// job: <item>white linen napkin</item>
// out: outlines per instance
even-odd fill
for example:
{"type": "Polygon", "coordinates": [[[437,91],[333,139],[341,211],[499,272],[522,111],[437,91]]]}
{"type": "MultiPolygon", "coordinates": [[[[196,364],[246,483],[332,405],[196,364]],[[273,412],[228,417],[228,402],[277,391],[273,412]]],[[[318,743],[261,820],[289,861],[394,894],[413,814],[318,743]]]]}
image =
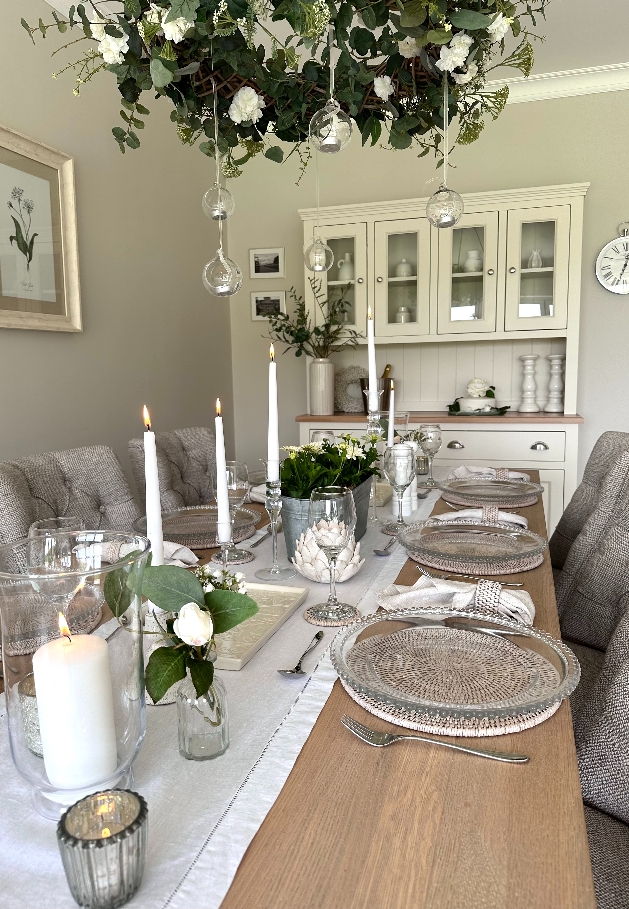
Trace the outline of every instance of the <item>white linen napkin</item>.
{"type": "Polygon", "coordinates": [[[264,504],[266,500],[266,484],[264,483],[257,486],[251,486],[249,493],[249,502],[255,502],[264,504]]]}
{"type": "MultiPolygon", "coordinates": [[[[461,519],[481,521],[483,517],[483,509],[479,508],[468,508],[438,515],[432,515],[430,520],[454,522],[461,519]]],[[[497,519],[501,522],[506,522],[519,525],[526,529],[528,526],[528,520],[523,516],[499,510],[497,519]]]]}
{"type": "MultiPolygon", "coordinates": [[[[489,467],[469,467],[462,465],[453,470],[448,474],[447,479],[461,479],[479,477],[496,478],[496,469],[489,467]]],[[[530,481],[530,477],[527,473],[509,470],[508,475],[510,479],[516,479],[530,481]]]]}
{"type": "MultiPolygon", "coordinates": [[[[164,540],[164,554],[165,564],[181,567],[189,567],[197,564],[199,560],[192,550],[186,547],[170,541],[164,540]]],[[[131,543],[119,544],[111,542],[104,547],[103,560],[111,564],[131,553],[136,547],[131,543]]]]}
{"type": "Polygon", "coordinates": [[[445,606],[457,610],[464,610],[480,606],[491,611],[495,610],[499,615],[519,621],[528,626],[533,624],[535,609],[532,598],[526,591],[503,588],[496,582],[482,582],[478,585],[456,581],[429,578],[422,575],[412,587],[392,584],[377,594],[378,604],[385,609],[393,610],[417,606],[445,606]],[[488,602],[487,596],[478,597],[483,602],[477,602],[477,594],[489,592],[492,603],[488,602]]]}

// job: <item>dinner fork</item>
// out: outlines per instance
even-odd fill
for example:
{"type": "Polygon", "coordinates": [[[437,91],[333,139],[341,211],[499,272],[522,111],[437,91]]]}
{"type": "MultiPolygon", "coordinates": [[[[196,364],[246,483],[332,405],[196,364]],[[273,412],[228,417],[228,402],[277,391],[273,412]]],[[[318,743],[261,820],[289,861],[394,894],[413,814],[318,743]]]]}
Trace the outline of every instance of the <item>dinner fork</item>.
{"type": "Polygon", "coordinates": [[[380,732],[372,729],[347,715],[343,715],[341,722],[345,727],[363,741],[375,747],[385,747],[399,740],[414,739],[424,742],[441,746],[481,757],[503,762],[524,763],[529,762],[529,757],[524,754],[482,750],[418,734],[396,734],[380,732]]]}
{"type": "MultiPolygon", "coordinates": [[[[459,580],[462,578],[476,580],[476,581],[485,580],[494,580],[466,574],[449,575],[441,576],[436,576],[432,574],[419,565],[417,565],[418,570],[425,576],[430,579],[436,579],[447,580],[445,579],[459,580]]],[[[498,581],[499,584],[504,587],[519,588],[524,586],[523,582],[506,582],[498,581]]]]}

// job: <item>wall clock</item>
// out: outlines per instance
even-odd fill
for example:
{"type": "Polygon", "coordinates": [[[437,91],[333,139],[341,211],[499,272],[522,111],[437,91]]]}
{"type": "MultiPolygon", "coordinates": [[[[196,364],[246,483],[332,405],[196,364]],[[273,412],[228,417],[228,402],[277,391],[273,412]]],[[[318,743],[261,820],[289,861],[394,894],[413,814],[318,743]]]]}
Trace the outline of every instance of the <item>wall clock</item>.
{"type": "Polygon", "coordinates": [[[620,236],[605,245],[600,252],[596,261],[596,276],[603,287],[610,292],[618,294],[629,294],[629,222],[622,222],[618,228],[620,236]]]}

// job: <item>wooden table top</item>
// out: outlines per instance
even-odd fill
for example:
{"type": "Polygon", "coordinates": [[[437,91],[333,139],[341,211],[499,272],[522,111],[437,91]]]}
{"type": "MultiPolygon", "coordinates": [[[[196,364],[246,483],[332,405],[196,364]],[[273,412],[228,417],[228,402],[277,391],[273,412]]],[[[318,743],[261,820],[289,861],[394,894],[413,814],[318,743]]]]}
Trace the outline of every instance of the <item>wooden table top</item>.
{"type": "MultiPolygon", "coordinates": [[[[527,765],[502,764],[415,742],[402,742],[382,750],[364,745],[339,723],[344,712],[380,730],[400,731],[363,710],[345,693],[338,680],[279,796],[246,853],[220,909],[390,909],[596,909],[569,702],[565,700],[556,714],[543,724],[523,732],[492,739],[465,739],[465,743],[527,753],[531,759],[527,765]]],[[[516,576],[533,597],[537,611],[535,625],[559,637],[559,627],[550,561],[547,552],[542,567],[516,576]]],[[[533,531],[546,535],[542,502],[523,510],[533,531]]],[[[418,578],[416,564],[408,559],[397,580],[410,585],[418,578]]],[[[440,499],[434,513],[449,510],[440,499]]]]}

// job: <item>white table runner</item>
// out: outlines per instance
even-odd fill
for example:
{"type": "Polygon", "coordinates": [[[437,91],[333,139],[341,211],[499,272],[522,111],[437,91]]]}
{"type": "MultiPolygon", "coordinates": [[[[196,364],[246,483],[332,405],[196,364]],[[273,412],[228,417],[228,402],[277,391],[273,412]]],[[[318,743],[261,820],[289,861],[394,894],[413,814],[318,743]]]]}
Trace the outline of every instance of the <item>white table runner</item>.
{"type": "MultiPolygon", "coordinates": [[[[149,808],[149,845],[143,885],[131,904],[136,909],[193,909],[202,903],[205,909],[218,909],[249,844],[278,795],[331,690],[336,677],[329,659],[322,654],[336,632],[325,628],[323,644],[303,661],[306,672],[319,665],[311,677],[286,678],[275,670],[295,664],[316,630],[301,618],[304,607],[327,597],[327,588],[297,576],[290,584],[311,589],[307,600],[240,672],[219,672],[228,692],[230,746],[225,755],[213,761],[191,762],[178,755],[176,705],[147,708],[147,734],[134,767],[134,788],[146,798],[149,808]]],[[[29,788],[13,767],[9,749],[3,696],[0,703],[0,770],[3,782],[0,797],[0,874],[4,903],[14,909],[44,905],[49,909],[71,909],[75,904],[68,889],[57,847],[55,823],[41,818],[31,806],[29,788]]],[[[370,552],[387,540],[377,528],[370,528],[360,544],[368,560],[356,577],[338,586],[339,594],[366,615],[377,609],[376,593],[394,581],[406,559],[405,549],[398,545],[389,559],[376,558],[370,552]]],[[[247,579],[254,581],[254,571],[270,562],[270,539],[256,548],[256,561],[242,567],[247,579]]],[[[432,492],[411,519],[421,520],[429,515],[437,495],[432,492]]],[[[390,512],[390,506],[379,510],[382,516],[390,512]]]]}

